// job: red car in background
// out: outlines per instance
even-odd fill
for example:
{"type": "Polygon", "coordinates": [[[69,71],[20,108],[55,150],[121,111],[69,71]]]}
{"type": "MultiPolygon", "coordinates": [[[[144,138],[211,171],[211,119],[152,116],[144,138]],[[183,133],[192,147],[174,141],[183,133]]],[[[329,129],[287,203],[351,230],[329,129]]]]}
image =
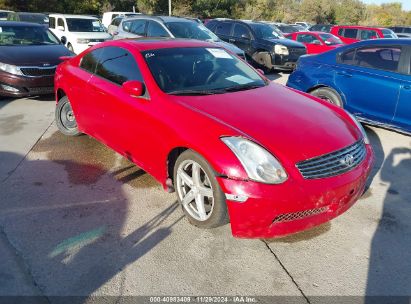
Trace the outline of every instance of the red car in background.
{"type": "Polygon", "coordinates": [[[374,39],[383,38],[398,38],[395,33],[391,30],[386,28],[375,27],[359,26],[332,26],[330,33],[340,38],[344,43],[349,44],[362,40],[374,39]]]}
{"type": "Polygon", "coordinates": [[[307,54],[317,54],[325,52],[336,48],[344,45],[344,43],[337,37],[329,33],[321,32],[312,32],[309,31],[305,32],[298,32],[292,33],[285,35],[286,38],[300,42],[305,45],[307,50],[307,54]]]}
{"type": "Polygon", "coordinates": [[[294,233],[328,221],[350,208],[362,194],[373,163],[372,148],[361,125],[344,110],[325,101],[271,82],[235,55],[212,43],[193,40],[165,40],[150,38],[150,40],[119,40],[100,43],[58,66],[55,79],[56,99],[56,124],[61,132],[70,136],[85,133],[97,139],[129,159],[159,181],[167,191],[175,191],[184,212],[191,223],[201,228],[211,228],[231,222],[233,236],[266,238],[294,233]]]}

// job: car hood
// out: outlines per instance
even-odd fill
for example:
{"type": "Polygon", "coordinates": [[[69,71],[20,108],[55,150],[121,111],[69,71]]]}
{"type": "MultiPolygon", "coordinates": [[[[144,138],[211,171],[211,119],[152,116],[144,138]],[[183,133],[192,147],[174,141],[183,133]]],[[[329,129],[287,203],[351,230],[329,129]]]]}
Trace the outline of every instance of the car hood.
{"type": "Polygon", "coordinates": [[[61,61],[58,57],[65,56],[69,56],[73,54],[64,46],[62,45],[35,45],[31,46],[0,46],[0,62],[15,65],[21,66],[25,65],[30,66],[37,65],[50,64],[51,66],[59,64],[61,61]]]}
{"type": "Polygon", "coordinates": [[[70,32],[70,34],[78,38],[93,39],[110,39],[111,37],[111,35],[105,32],[70,32]]]}
{"type": "Polygon", "coordinates": [[[213,43],[217,44],[217,45],[226,49],[232,52],[233,53],[241,55],[245,52],[233,44],[222,41],[213,41],[213,43]]]}
{"type": "MultiPolygon", "coordinates": [[[[266,148],[270,151],[285,164],[293,165],[297,162],[338,150],[355,142],[361,137],[360,131],[347,119],[342,116],[334,106],[325,105],[322,101],[318,101],[299,94],[286,87],[272,83],[266,87],[250,90],[230,93],[204,96],[171,96],[176,101],[195,111],[212,118],[217,122],[232,128],[234,134],[252,139],[266,148]]],[[[222,136],[231,134],[221,134],[222,136]]]]}
{"type": "Polygon", "coordinates": [[[286,38],[282,38],[284,39],[262,39],[265,41],[271,44],[280,44],[284,45],[288,47],[302,48],[306,48],[305,47],[302,43],[286,38]]]}

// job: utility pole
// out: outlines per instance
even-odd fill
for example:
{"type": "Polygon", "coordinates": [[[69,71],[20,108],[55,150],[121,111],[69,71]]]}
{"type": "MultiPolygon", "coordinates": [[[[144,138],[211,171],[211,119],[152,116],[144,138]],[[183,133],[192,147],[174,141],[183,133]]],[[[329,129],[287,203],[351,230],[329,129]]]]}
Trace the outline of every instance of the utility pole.
{"type": "Polygon", "coordinates": [[[171,16],[171,11],[172,13],[171,6],[171,0],[168,1],[169,9],[169,16],[171,16]]]}

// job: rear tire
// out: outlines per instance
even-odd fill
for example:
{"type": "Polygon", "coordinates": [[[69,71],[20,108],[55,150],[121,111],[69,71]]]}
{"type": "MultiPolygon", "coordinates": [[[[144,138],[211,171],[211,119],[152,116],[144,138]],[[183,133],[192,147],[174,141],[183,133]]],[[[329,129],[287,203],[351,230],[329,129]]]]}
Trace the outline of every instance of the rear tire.
{"type": "Polygon", "coordinates": [[[190,223],[198,227],[207,229],[217,227],[225,224],[229,222],[228,213],[226,203],[225,195],[217,181],[214,171],[204,158],[192,150],[185,150],[177,159],[174,168],[174,184],[179,202],[190,223]]]}
{"type": "Polygon", "coordinates": [[[310,94],[324,100],[337,106],[341,108],[343,108],[343,104],[342,99],[339,93],[333,89],[328,87],[320,87],[320,88],[313,90],[310,94]]]}
{"type": "Polygon", "coordinates": [[[68,136],[77,136],[81,134],[79,131],[75,117],[71,105],[67,96],[63,96],[59,101],[56,107],[55,116],[56,125],[61,133],[68,136]]]}

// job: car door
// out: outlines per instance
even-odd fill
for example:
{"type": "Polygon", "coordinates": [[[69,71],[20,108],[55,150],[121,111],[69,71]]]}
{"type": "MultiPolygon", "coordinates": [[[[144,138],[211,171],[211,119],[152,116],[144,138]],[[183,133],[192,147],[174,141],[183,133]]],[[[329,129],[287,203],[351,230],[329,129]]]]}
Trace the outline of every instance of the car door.
{"type": "Polygon", "coordinates": [[[404,55],[403,60],[400,64],[403,68],[400,83],[400,90],[398,103],[394,118],[394,124],[400,128],[409,132],[411,132],[411,47],[408,47],[404,55]]]}
{"type": "Polygon", "coordinates": [[[234,25],[233,32],[232,36],[228,41],[244,51],[247,54],[252,55],[252,48],[251,43],[252,35],[250,31],[246,25],[239,23],[235,23],[234,25]]]}
{"type": "Polygon", "coordinates": [[[147,134],[148,137],[150,133],[150,127],[142,114],[149,109],[151,105],[146,95],[141,97],[135,97],[131,96],[123,89],[122,84],[127,81],[135,80],[143,82],[143,79],[135,59],[129,51],[123,48],[111,46],[105,48],[99,59],[95,74],[89,82],[90,87],[93,92],[88,98],[93,107],[89,109],[88,115],[93,116],[94,126],[93,136],[123,155],[136,161],[142,159],[143,150],[137,148],[147,134]]]}
{"type": "Polygon", "coordinates": [[[348,44],[350,44],[358,41],[358,29],[354,28],[340,28],[338,31],[338,35],[342,41],[348,44]]]}
{"type": "Polygon", "coordinates": [[[307,50],[307,54],[317,54],[322,52],[324,47],[321,41],[316,35],[312,34],[302,34],[296,33],[297,39],[296,37],[296,41],[303,43],[306,46],[307,50]]]}
{"type": "MultiPolygon", "coordinates": [[[[379,38],[377,31],[369,29],[360,29],[359,34],[359,36],[360,40],[364,40],[375,39],[379,38]]],[[[381,38],[383,38],[382,36],[381,38]]]]}
{"type": "Polygon", "coordinates": [[[376,45],[352,49],[341,54],[338,61],[334,79],[336,86],[345,96],[347,110],[355,114],[360,117],[374,121],[388,124],[392,121],[397,103],[400,86],[398,71],[402,48],[397,46],[380,46],[376,45]]]}

